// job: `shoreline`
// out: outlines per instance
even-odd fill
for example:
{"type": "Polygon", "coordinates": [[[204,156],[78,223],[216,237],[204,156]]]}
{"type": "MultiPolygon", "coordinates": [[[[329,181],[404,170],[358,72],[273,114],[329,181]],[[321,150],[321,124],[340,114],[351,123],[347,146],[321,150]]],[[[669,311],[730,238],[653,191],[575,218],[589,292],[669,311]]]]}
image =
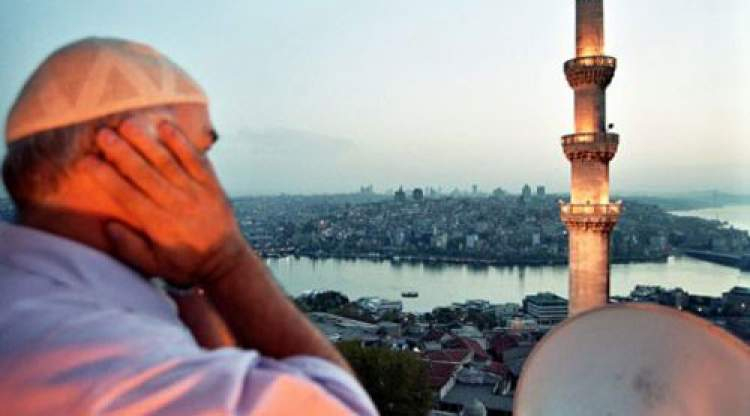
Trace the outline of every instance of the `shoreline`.
{"type": "MultiPolygon", "coordinates": [[[[289,257],[302,258],[313,260],[348,260],[353,261],[364,260],[374,262],[389,262],[395,265],[404,263],[430,265],[461,265],[478,268],[493,267],[533,267],[556,266],[568,266],[568,258],[537,260],[508,261],[496,259],[476,259],[459,257],[415,255],[388,255],[377,253],[368,253],[337,255],[298,253],[259,253],[263,259],[281,259],[289,257]]],[[[661,256],[626,258],[613,258],[610,264],[658,263],[666,263],[670,255],[661,256]]]]}
{"type": "MultiPolygon", "coordinates": [[[[353,299],[370,296],[403,301],[405,311],[430,311],[437,305],[446,305],[471,299],[485,299],[498,304],[511,302],[520,303],[525,295],[549,291],[564,297],[568,296],[569,272],[567,266],[514,267],[475,267],[451,264],[432,264],[426,265],[405,263],[395,264],[383,261],[343,260],[330,259],[317,261],[303,257],[297,258],[290,256],[284,259],[264,261],[278,282],[290,296],[296,296],[308,290],[335,290],[353,299]],[[402,291],[417,290],[419,294],[418,298],[401,298],[402,291]]],[[[649,262],[613,265],[610,282],[612,296],[627,296],[636,285],[656,285],[668,288],[681,287],[691,293],[708,296],[718,296],[735,286],[749,286],[750,273],[738,273],[737,269],[680,255],[673,255],[664,263],[649,262]]]]}
{"type": "Polygon", "coordinates": [[[711,221],[719,221],[723,226],[750,233],[750,220],[746,214],[738,218],[736,210],[746,208],[750,213],[750,204],[743,204],[741,205],[727,206],[719,208],[706,208],[694,210],[666,211],[669,214],[678,217],[691,217],[711,221]]]}

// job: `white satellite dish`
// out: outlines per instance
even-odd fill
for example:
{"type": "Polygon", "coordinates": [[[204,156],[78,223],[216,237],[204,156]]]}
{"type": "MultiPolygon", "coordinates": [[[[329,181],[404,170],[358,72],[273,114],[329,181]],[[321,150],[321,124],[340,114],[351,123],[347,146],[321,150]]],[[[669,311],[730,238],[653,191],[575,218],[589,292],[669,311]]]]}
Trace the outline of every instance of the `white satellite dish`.
{"type": "Polygon", "coordinates": [[[564,322],[541,340],[525,363],[514,399],[514,415],[524,416],[549,415],[601,416],[648,415],[699,415],[750,416],[750,347],[735,337],[707,321],[677,310],[651,304],[622,304],[607,306],[580,314],[564,322]]]}

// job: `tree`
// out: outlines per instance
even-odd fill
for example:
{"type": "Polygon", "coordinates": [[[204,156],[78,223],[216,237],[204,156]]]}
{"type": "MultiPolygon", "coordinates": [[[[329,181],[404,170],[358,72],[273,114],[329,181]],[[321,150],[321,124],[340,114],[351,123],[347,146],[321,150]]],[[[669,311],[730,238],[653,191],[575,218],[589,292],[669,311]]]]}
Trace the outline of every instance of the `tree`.
{"type": "Polygon", "coordinates": [[[479,330],[484,331],[482,330],[491,329],[498,325],[497,318],[493,315],[495,313],[478,311],[474,310],[470,310],[467,315],[467,320],[475,324],[479,330]]]}
{"type": "Polygon", "coordinates": [[[414,353],[407,351],[395,351],[384,348],[364,347],[357,341],[349,341],[337,344],[338,348],[351,365],[365,389],[369,394],[382,415],[386,416],[395,415],[423,415],[427,414],[432,405],[432,392],[429,387],[427,369],[426,365],[414,353]]]}
{"type": "Polygon", "coordinates": [[[322,292],[315,293],[307,298],[308,303],[311,311],[317,311],[330,313],[338,309],[349,302],[348,297],[336,291],[324,291],[322,292]]]}

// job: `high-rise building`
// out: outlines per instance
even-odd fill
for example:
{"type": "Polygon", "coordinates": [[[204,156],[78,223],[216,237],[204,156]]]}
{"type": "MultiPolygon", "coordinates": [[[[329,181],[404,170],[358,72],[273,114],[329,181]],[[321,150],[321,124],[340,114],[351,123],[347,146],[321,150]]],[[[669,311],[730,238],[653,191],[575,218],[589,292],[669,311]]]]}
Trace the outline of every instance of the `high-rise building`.
{"type": "Polygon", "coordinates": [[[531,197],[531,187],[527,184],[525,184],[522,189],[521,196],[522,198],[527,199],[531,197]]]}
{"type": "Polygon", "coordinates": [[[571,316],[581,312],[607,303],[609,296],[609,239],[621,211],[621,202],[611,203],[609,197],[609,163],[616,153],[619,139],[618,135],[607,131],[605,91],[612,79],[616,68],[616,58],[604,55],[604,23],[603,0],[576,0],[576,57],[564,63],[564,71],[568,82],[575,94],[575,133],[562,136],[562,146],[565,154],[571,163],[571,202],[561,204],[561,217],[569,232],[569,299],[571,316]]]}
{"type": "Polygon", "coordinates": [[[498,187],[499,188],[495,188],[492,192],[492,197],[496,198],[500,198],[505,196],[508,194],[502,188],[498,187]]]}
{"type": "Polygon", "coordinates": [[[401,185],[398,190],[394,193],[394,197],[395,201],[399,202],[403,202],[406,201],[406,194],[401,185]]]}
{"type": "Polygon", "coordinates": [[[545,186],[539,185],[538,185],[536,189],[536,196],[539,197],[545,197],[546,193],[546,189],[545,186]]]}
{"type": "Polygon", "coordinates": [[[422,189],[420,188],[415,188],[412,193],[413,199],[419,201],[420,201],[424,199],[424,193],[422,189]]]}

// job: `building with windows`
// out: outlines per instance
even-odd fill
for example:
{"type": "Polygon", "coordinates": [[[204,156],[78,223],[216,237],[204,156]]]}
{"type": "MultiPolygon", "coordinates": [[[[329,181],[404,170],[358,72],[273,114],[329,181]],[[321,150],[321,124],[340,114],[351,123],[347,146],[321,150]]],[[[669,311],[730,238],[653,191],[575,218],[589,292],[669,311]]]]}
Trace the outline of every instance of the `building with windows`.
{"type": "Polygon", "coordinates": [[[724,312],[726,315],[737,316],[750,316],[750,288],[736,286],[729,291],[722,294],[724,312]]]}
{"type": "Polygon", "coordinates": [[[406,201],[406,192],[404,191],[402,186],[394,193],[394,197],[395,201],[402,202],[406,201]]]}
{"type": "Polygon", "coordinates": [[[412,193],[413,200],[420,201],[424,199],[424,191],[420,188],[415,188],[412,193]]]}
{"type": "Polygon", "coordinates": [[[530,198],[532,193],[531,188],[528,184],[525,184],[522,189],[521,197],[522,199],[526,199],[530,198]]]}
{"type": "Polygon", "coordinates": [[[552,326],[564,320],[568,315],[568,301],[560,296],[548,292],[544,292],[533,295],[526,296],[523,301],[523,305],[526,313],[534,318],[540,326],[552,326]]]}

